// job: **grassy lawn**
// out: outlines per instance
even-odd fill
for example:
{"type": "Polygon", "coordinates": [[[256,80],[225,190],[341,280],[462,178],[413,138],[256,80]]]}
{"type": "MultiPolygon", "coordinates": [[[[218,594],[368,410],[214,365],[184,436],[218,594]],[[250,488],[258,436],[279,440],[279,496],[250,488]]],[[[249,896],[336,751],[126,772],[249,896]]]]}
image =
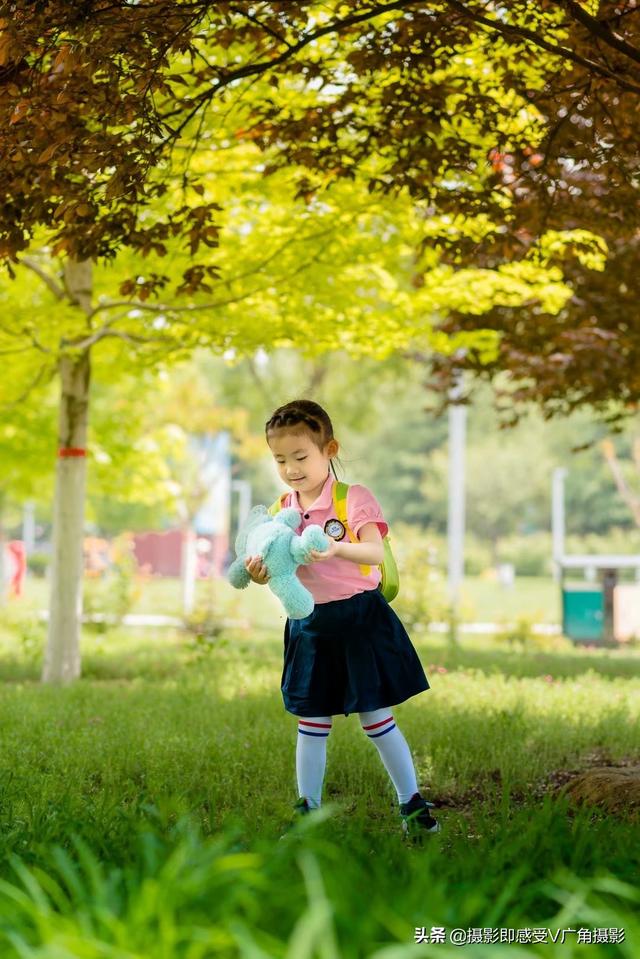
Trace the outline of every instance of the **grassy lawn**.
{"type": "MultiPolygon", "coordinates": [[[[0,719],[0,953],[1,957],[204,959],[208,956],[298,959],[376,959],[457,954],[454,944],[413,943],[415,928],[605,928],[625,928],[623,944],[589,944],[587,955],[636,957],[640,948],[637,821],[606,815],[594,808],[571,810],[552,788],[563,774],[603,761],[637,760],[640,741],[639,652],[575,649],[562,639],[523,653],[480,637],[452,650],[441,637],[423,636],[415,641],[433,688],[393,710],[412,749],[421,786],[437,805],[444,831],[419,848],[402,841],[394,793],[376,751],[362,733],[356,716],[336,716],[329,741],[324,810],[300,824],[281,841],[295,798],[295,719],[284,711],[279,691],[282,645],[277,612],[268,590],[254,590],[270,628],[228,631],[212,643],[171,630],[84,632],[82,679],[66,690],[38,684],[43,630],[27,618],[0,629],[0,719]]],[[[571,933],[564,943],[465,945],[465,956],[584,956],[586,947],[571,933]]]]}
{"type": "Polygon", "coordinates": [[[484,577],[469,577],[465,579],[462,591],[462,618],[467,621],[495,622],[512,621],[521,616],[531,617],[535,621],[551,623],[559,623],[561,615],[560,586],[550,578],[517,576],[513,587],[505,587],[495,580],[484,577]]]}
{"type": "MultiPolygon", "coordinates": [[[[496,581],[486,577],[466,577],[462,593],[462,614],[465,621],[499,622],[525,615],[541,622],[560,622],[560,589],[550,578],[536,577],[518,577],[513,587],[503,587],[496,581]]],[[[234,590],[224,579],[213,584],[199,580],[196,585],[197,602],[205,602],[212,588],[217,605],[230,617],[249,618],[268,627],[282,611],[268,589],[254,586],[242,591],[234,590]]],[[[131,611],[137,613],[154,613],[178,616],[182,613],[180,580],[165,578],[144,581],[137,585],[135,601],[131,611]]],[[[20,601],[22,607],[34,610],[47,608],[48,600],[48,585],[44,580],[31,577],[28,581],[24,599],[20,601]]]]}
{"type": "MultiPolygon", "coordinates": [[[[211,595],[221,615],[233,618],[257,620],[272,628],[274,619],[281,611],[281,607],[268,589],[255,586],[243,591],[236,591],[225,579],[212,582],[198,580],[196,584],[196,606],[207,603],[211,595]]],[[[130,612],[154,614],[181,617],[183,614],[181,584],[177,578],[155,578],[136,581],[134,588],[134,599],[130,612]]],[[[27,581],[24,595],[20,600],[12,602],[9,607],[18,613],[32,614],[47,608],[49,600],[48,583],[44,580],[31,577],[27,581]]],[[[87,587],[90,591],[95,589],[95,582],[89,582],[87,587]]]]}

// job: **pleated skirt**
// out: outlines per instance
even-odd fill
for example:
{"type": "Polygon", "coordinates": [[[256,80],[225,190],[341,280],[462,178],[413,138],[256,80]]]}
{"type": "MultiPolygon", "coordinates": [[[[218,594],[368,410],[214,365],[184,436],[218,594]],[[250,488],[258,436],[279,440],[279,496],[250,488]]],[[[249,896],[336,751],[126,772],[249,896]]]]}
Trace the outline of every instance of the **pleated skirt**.
{"type": "Polygon", "coordinates": [[[284,635],[284,659],[281,688],[285,709],[295,715],[309,717],[369,711],[396,705],[430,687],[418,656],[402,623],[380,591],[376,587],[345,599],[316,605],[310,616],[297,620],[286,619],[284,635]]]}

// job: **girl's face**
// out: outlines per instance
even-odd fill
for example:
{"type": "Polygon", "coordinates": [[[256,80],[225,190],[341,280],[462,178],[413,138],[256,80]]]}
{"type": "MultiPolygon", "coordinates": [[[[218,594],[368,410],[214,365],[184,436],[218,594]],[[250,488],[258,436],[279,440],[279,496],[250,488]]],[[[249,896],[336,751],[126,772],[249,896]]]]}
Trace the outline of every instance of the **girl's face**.
{"type": "Polygon", "coordinates": [[[304,495],[306,500],[312,494],[318,495],[328,477],[330,458],[338,453],[339,445],[335,439],[329,441],[321,451],[307,432],[295,433],[280,430],[270,434],[268,442],[274,457],[280,477],[288,486],[304,495]]]}

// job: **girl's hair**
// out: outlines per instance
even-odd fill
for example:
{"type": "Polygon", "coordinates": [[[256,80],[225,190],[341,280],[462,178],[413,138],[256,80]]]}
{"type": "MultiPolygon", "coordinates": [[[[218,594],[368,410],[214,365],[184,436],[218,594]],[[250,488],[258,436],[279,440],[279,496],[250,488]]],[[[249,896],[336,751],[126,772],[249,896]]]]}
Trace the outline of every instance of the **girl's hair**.
{"type": "MultiPolygon", "coordinates": [[[[270,432],[280,429],[290,429],[295,432],[310,432],[313,442],[322,450],[327,443],[334,438],[333,427],[329,415],[320,405],[310,400],[301,399],[292,401],[278,408],[267,422],[265,426],[265,434],[268,442],[270,432]],[[302,427],[296,431],[295,427],[302,427]]],[[[330,465],[336,479],[337,475],[331,459],[330,465]]]]}

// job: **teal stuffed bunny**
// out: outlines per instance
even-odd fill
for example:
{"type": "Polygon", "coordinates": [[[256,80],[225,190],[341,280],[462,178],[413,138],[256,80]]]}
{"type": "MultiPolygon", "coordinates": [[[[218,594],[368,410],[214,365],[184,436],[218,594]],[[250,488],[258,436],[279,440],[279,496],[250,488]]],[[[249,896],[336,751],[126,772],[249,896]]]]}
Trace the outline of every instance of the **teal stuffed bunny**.
{"type": "Polygon", "coordinates": [[[244,564],[247,557],[260,556],[269,573],[268,585],[282,603],[290,619],[304,618],[312,613],[315,602],[310,592],[304,587],[295,574],[298,566],[308,561],[311,550],[325,551],[329,544],[328,538],[319,525],[311,525],[305,528],[299,537],[294,531],[301,523],[300,512],[294,508],[281,509],[275,516],[270,515],[266,507],[257,505],[250,512],[236,539],[236,559],[228,569],[228,578],[232,586],[239,589],[245,589],[251,580],[244,564]]]}

